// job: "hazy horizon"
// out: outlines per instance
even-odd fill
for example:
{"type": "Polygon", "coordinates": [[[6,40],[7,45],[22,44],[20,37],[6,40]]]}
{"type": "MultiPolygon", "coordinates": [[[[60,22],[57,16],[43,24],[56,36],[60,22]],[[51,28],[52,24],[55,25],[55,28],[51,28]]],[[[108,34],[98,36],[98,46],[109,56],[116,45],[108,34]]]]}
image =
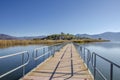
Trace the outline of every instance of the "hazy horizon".
{"type": "MultiPolygon", "coordinates": [[[[28,35],[18,36],[9,34],[1,33],[0,34],[3,34],[16,37],[35,37],[40,36],[44,36],[53,35],[51,34],[43,34],[39,35],[41,34],[35,35],[28,35]]],[[[112,33],[120,33],[120,32],[112,32],[108,31],[108,32],[96,33],[96,34],[82,33],[72,34],[73,35],[81,34],[84,35],[82,34],[93,35],[97,35],[105,33],[109,33],[109,32],[112,33]]],[[[55,34],[62,34],[60,33],[52,33],[55,34]]],[[[62,32],[65,34],[68,34],[66,33],[62,32]]],[[[72,33],[68,33],[70,34],[72,33]]]]}

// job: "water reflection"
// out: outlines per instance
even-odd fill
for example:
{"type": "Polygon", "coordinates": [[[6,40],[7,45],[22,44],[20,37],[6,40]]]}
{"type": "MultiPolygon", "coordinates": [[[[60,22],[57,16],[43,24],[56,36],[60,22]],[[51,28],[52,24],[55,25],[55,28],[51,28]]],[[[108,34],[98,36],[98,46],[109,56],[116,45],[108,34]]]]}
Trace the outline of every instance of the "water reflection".
{"type": "MultiPolygon", "coordinates": [[[[93,43],[81,45],[87,48],[92,52],[94,52],[100,55],[113,62],[119,65],[120,65],[120,42],[104,42],[100,43],[93,43]]],[[[98,57],[97,57],[96,61],[96,65],[97,67],[103,74],[107,79],[108,80],[110,80],[110,63],[109,63],[106,61],[98,57]]],[[[114,67],[113,72],[113,80],[120,80],[120,75],[119,77],[120,73],[120,69],[119,68],[114,66],[113,69],[114,67]]],[[[97,79],[95,80],[104,80],[97,72],[97,79]]],[[[93,73],[92,69],[91,70],[93,73]]]]}
{"type": "Polygon", "coordinates": [[[96,52],[96,53],[101,55],[102,56],[103,56],[112,61],[118,64],[120,64],[119,61],[120,63],[120,42],[103,42],[101,43],[97,43],[87,44],[83,45],[92,51],[90,52],[96,52]]]}
{"type": "MultiPolygon", "coordinates": [[[[30,56],[30,62],[26,67],[26,72],[30,71],[34,66],[35,68],[33,57],[32,59],[33,51],[35,48],[39,48],[44,46],[46,45],[29,45],[27,46],[17,46],[11,47],[0,49],[0,56],[2,56],[10,54],[14,54],[18,52],[24,51],[28,51],[30,56]]],[[[19,56],[9,57],[11,58],[1,59],[0,62],[0,75],[12,69],[17,67],[22,64],[22,59],[21,61],[22,57],[21,55],[17,55],[19,56]]],[[[18,70],[13,73],[2,78],[2,80],[9,80],[7,79],[12,80],[18,80],[18,77],[19,79],[22,75],[22,69],[20,69],[18,70]]],[[[42,61],[41,59],[40,61],[42,61]]]]}
{"type": "Polygon", "coordinates": [[[93,43],[85,44],[85,46],[94,46],[98,47],[111,48],[116,48],[120,47],[120,42],[101,42],[97,43],[93,43]]]}

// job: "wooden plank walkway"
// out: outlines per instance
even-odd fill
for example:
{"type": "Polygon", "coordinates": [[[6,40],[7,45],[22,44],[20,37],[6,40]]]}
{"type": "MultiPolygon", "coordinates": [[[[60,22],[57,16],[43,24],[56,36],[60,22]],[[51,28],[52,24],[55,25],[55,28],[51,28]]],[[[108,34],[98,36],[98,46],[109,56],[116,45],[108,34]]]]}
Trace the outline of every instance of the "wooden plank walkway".
{"type": "Polygon", "coordinates": [[[72,43],[70,43],[68,44],[61,49],[60,51],[55,53],[54,57],[49,58],[49,60],[48,60],[42,64],[41,64],[26,75],[20,80],[93,80],[92,76],[89,72],[89,71],[86,67],[79,55],[75,47],[72,43]]]}

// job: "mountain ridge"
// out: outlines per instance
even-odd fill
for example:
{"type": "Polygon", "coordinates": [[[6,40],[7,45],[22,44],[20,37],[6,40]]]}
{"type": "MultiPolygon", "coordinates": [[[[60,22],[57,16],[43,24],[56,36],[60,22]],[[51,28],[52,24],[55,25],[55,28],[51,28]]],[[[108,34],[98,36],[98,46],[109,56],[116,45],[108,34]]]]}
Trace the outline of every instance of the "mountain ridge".
{"type": "Polygon", "coordinates": [[[18,37],[5,34],[0,34],[0,40],[31,40],[35,38],[43,38],[47,36],[30,36],[18,37]]]}
{"type": "Polygon", "coordinates": [[[84,37],[93,38],[97,39],[100,38],[113,41],[120,41],[120,32],[103,32],[105,33],[97,34],[90,35],[88,34],[76,34],[77,37],[84,37]]]}
{"type": "MultiPolygon", "coordinates": [[[[120,32],[103,32],[105,33],[97,34],[90,35],[88,34],[77,34],[74,36],[79,37],[84,37],[97,39],[101,38],[102,39],[114,41],[120,41],[120,32]]],[[[42,35],[44,36],[30,36],[18,37],[5,34],[0,34],[0,40],[31,40],[36,38],[40,39],[45,37],[47,36],[42,35]]]]}
{"type": "Polygon", "coordinates": [[[17,37],[5,34],[0,34],[0,40],[5,40],[3,39],[7,40],[10,40],[17,39],[17,37]]]}

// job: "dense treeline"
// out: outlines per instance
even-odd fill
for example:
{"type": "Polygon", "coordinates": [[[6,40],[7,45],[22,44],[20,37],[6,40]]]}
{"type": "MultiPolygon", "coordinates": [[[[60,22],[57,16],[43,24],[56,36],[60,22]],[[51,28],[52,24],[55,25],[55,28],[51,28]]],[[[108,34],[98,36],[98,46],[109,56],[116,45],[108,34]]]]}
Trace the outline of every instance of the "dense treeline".
{"type": "Polygon", "coordinates": [[[70,40],[75,39],[75,36],[67,34],[68,35],[64,35],[54,34],[56,35],[51,35],[47,37],[46,38],[46,39],[55,40],[70,40]]]}
{"type": "Polygon", "coordinates": [[[41,39],[44,40],[70,40],[75,39],[77,38],[73,35],[68,33],[66,34],[62,32],[60,33],[62,34],[53,34],[48,36],[44,38],[41,39]]]}
{"type": "Polygon", "coordinates": [[[62,34],[55,34],[49,35],[46,37],[40,39],[38,38],[32,39],[35,40],[73,40],[78,39],[76,40],[83,39],[91,39],[87,37],[79,37],[81,36],[78,37],[74,35],[68,33],[66,34],[62,32],[60,33],[62,34]]]}

